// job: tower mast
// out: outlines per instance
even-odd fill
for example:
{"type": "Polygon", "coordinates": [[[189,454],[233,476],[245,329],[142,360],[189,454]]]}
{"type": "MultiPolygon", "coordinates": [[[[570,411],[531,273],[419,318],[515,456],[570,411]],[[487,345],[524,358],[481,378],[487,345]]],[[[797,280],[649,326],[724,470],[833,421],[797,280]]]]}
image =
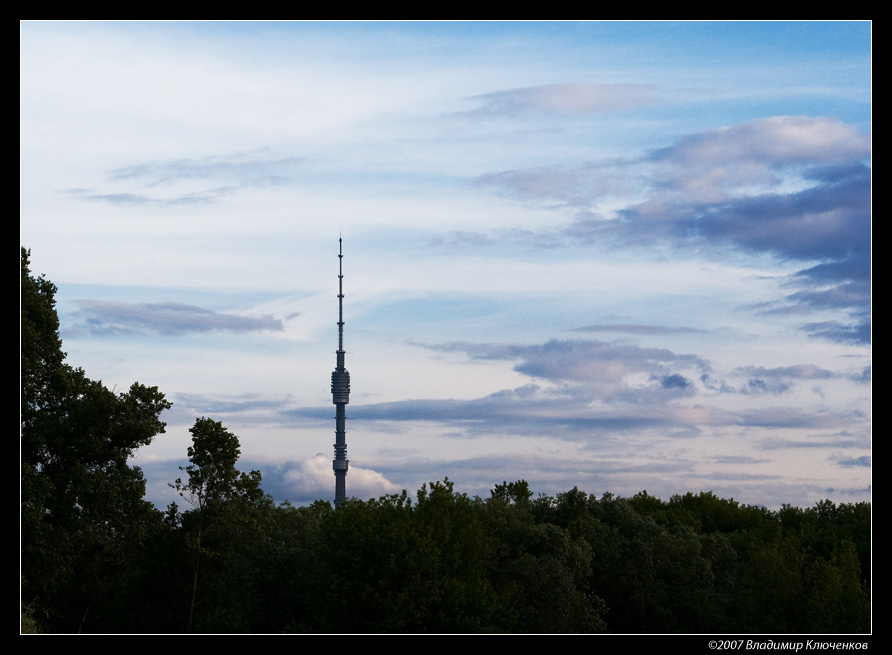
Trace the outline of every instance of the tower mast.
{"type": "Polygon", "coordinates": [[[345,369],[345,352],[343,348],[343,304],[342,239],[339,237],[339,298],[338,345],[336,367],[332,374],[331,386],[333,401],[336,407],[336,440],[334,447],[333,469],[336,481],[335,490],[335,507],[339,508],[346,499],[346,490],[345,486],[348,467],[346,444],[345,415],[345,406],[349,402],[350,380],[349,372],[345,369]]]}

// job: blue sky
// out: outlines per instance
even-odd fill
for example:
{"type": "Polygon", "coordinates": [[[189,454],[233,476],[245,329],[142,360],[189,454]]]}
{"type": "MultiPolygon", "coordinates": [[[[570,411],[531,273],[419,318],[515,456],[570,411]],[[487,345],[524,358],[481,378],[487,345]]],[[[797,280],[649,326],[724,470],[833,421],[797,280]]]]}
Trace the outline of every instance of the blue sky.
{"type": "Polygon", "coordinates": [[[26,22],[20,24],[20,242],[32,251],[32,269],[57,283],[62,336],[69,361],[111,388],[126,389],[134,381],[159,387],[172,402],[167,432],[137,454],[153,503],[167,505],[197,416],[219,419],[242,440],[241,469],[259,468],[266,492],[297,504],[333,496],[334,411],[328,386],[337,348],[337,247],[344,238],[345,348],[353,385],[348,413],[348,495],[368,498],[448,477],[463,491],[484,496],[502,480],[526,479],[536,492],[647,493],[663,497],[698,490],[766,506],[869,500],[871,481],[871,24],[867,22],[100,23],[26,22]]]}

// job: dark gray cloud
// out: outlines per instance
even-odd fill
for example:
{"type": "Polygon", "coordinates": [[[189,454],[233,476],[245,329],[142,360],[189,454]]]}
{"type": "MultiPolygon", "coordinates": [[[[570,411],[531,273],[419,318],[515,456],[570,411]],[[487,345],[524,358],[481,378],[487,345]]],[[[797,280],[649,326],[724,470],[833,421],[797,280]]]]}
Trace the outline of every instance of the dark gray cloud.
{"type": "Polygon", "coordinates": [[[871,155],[869,138],[835,119],[789,116],[764,119],[688,136],[641,159],[499,172],[480,177],[480,182],[522,201],[575,210],[576,220],[557,231],[544,232],[540,237],[554,246],[555,240],[623,246],[667,245],[704,254],[729,248],[810,264],[786,281],[791,292],[762,311],[800,313],[829,309],[847,312],[850,318],[835,325],[802,327],[811,336],[840,341],[865,343],[870,340],[871,210],[871,170],[865,163],[871,155]],[[609,217],[599,214],[600,203],[608,195],[620,208],[609,217]]]}
{"type": "Polygon", "coordinates": [[[802,261],[827,260],[824,265],[802,269],[790,283],[808,285],[812,296],[789,296],[789,302],[810,304],[816,306],[850,306],[861,302],[870,289],[847,287],[852,281],[869,282],[870,232],[870,170],[859,164],[857,173],[844,182],[818,181],[814,187],[793,193],[765,193],[739,198],[725,198],[712,202],[694,202],[690,193],[671,198],[661,198],[655,193],[649,201],[620,210],[617,220],[581,219],[567,229],[572,236],[585,241],[610,240],[642,245],[668,241],[689,247],[716,246],[733,246],[755,253],[771,253],[783,258],[802,261]],[[827,293],[827,287],[834,290],[834,296],[827,293]]]}
{"type": "Polygon", "coordinates": [[[870,384],[872,380],[872,366],[868,366],[863,369],[861,373],[850,378],[854,381],[863,384],[870,384]]]}
{"type": "MultiPolygon", "coordinates": [[[[647,348],[621,341],[552,340],[540,345],[456,342],[414,345],[438,352],[464,353],[472,360],[500,360],[512,362],[513,369],[533,379],[530,383],[474,399],[416,399],[351,406],[351,418],[367,421],[429,421],[449,426],[460,439],[486,434],[559,435],[591,443],[607,436],[654,430],[676,437],[694,436],[707,426],[779,429],[840,429],[850,424],[853,418],[824,410],[811,411],[781,406],[733,411],[698,404],[686,407],[678,401],[715,391],[745,395],[781,394],[791,388],[793,380],[814,380],[834,377],[830,371],[809,364],[772,368],[744,367],[731,374],[748,378],[737,388],[713,380],[709,375],[710,363],[696,356],[675,353],[667,349],[647,348]]],[[[285,412],[292,417],[327,419],[331,411],[318,408],[298,408],[285,412]]]]}
{"type": "Polygon", "coordinates": [[[169,336],[213,331],[242,333],[262,331],[283,331],[282,321],[270,315],[254,317],[214,312],[197,306],[175,303],[133,303],[93,300],[78,300],[80,310],[74,315],[71,329],[75,331],[85,331],[97,336],[110,336],[139,333],[153,333],[169,336]]]}
{"type": "MultiPolygon", "coordinates": [[[[825,288],[815,288],[794,293],[786,297],[787,306],[773,311],[780,313],[787,312],[795,313],[804,308],[808,310],[815,309],[837,309],[858,306],[869,302],[871,295],[870,280],[863,281],[847,281],[825,288]]],[[[802,272],[796,274],[796,278],[803,278],[802,272]]]]}
{"type": "Polygon", "coordinates": [[[769,407],[741,412],[737,421],[739,425],[751,427],[824,429],[843,428],[851,423],[851,417],[824,410],[811,412],[789,407],[769,407]]]}
{"type": "MultiPolygon", "coordinates": [[[[560,435],[561,439],[597,443],[600,439],[655,430],[665,437],[685,438],[698,435],[706,427],[744,427],[748,428],[824,430],[841,428],[851,424],[853,417],[825,411],[809,411],[782,406],[736,412],[700,405],[685,407],[675,403],[676,396],[653,393],[630,394],[628,403],[593,407],[589,399],[569,393],[563,395],[544,389],[519,389],[499,391],[479,399],[418,399],[363,405],[351,405],[350,418],[356,421],[418,421],[438,423],[456,432],[443,435],[464,438],[495,434],[537,436],[560,435]]],[[[330,419],[331,411],[324,408],[295,408],[282,413],[295,418],[330,419]]],[[[786,446],[776,443],[762,447],[771,449],[786,446]]],[[[831,444],[818,440],[814,447],[824,447],[831,444]]],[[[850,447],[864,447],[853,440],[850,447]]]]}
{"type": "Polygon", "coordinates": [[[663,375],[659,379],[661,386],[666,389],[682,389],[690,387],[693,384],[687,379],[679,374],[663,375]]]}
{"type": "Polygon", "coordinates": [[[784,438],[772,438],[761,440],[757,446],[762,450],[771,450],[793,448],[809,448],[857,449],[868,450],[872,447],[869,429],[860,434],[847,430],[825,435],[810,435],[807,439],[799,440],[784,438]]]}
{"type": "Polygon", "coordinates": [[[650,85],[630,84],[551,84],[538,86],[513,89],[485,94],[471,98],[482,102],[483,106],[471,113],[486,115],[512,115],[533,112],[585,115],[586,114],[601,114],[629,109],[657,102],[656,88],[650,85]]]}
{"type": "Polygon", "coordinates": [[[806,324],[801,328],[811,336],[842,343],[870,343],[872,339],[872,321],[868,317],[852,323],[844,323],[837,321],[829,321],[806,324]]]}
{"type": "Polygon", "coordinates": [[[761,464],[771,461],[769,459],[763,458],[756,458],[749,456],[736,455],[732,456],[717,456],[710,459],[720,464],[738,464],[742,465],[761,464]]]}
{"type": "MultiPolygon", "coordinates": [[[[437,352],[458,352],[466,354],[471,360],[500,360],[513,362],[513,369],[536,380],[513,389],[504,389],[477,399],[415,399],[364,405],[351,405],[351,418],[362,421],[432,421],[451,426],[459,437],[472,437],[482,434],[521,434],[535,436],[559,434],[566,438],[590,441],[604,435],[626,433],[658,428],[676,434],[692,434],[692,415],[671,402],[697,394],[697,386],[686,373],[709,370],[709,363],[693,355],[678,354],[666,349],[640,347],[629,343],[580,340],[553,340],[534,345],[457,342],[438,344],[412,344],[437,352]]],[[[739,419],[714,410],[698,409],[693,414],[698,420],[735,426],[739,419]]],[[[323,419],[330,416],[330,410],[311,408],[289,410],[288,415],[323,419]]]]}
{"type": "Polygon", "coordinates": [[[768,380],[757,378],[753,378],[748,380],[746,384],[740,387],[737,391],[742,394],[747,395],[760,395],[767,394],[780,395],[790,390],[792,385],[784,381],[772,380],[768,380]]]}
{"type": "MultiPolygon", "coordinates": [[[[469,400],[449,399],[417,399],[365,405],[351,405],[350,418],[356,421],[420,421],[440,423],[457,431],[450,435],[456,438],[472,438],[483,435],[510,434],[532,436],[560,435],[561,439],[589,441],[601,435],[631,433],[656,428],[673,430],[687,427],[676,417],[661,412],[624,411],[620,410],[593,412],[585,410],[586,403],[576,401],[571,397],[556,397],[544,390],[531,397],[526,397],[515,390],[504,390],[482,398],[469,400]]],[[[290,414],[303,417],[330,418],[331,411],[321,412],[311,408],[293,410],[290,414]]]]}
{"type": "Polygon", "coordinates": [[[862,456],[855,458],[847,457],[839,459],[837,463],[843,467],[872,467],[871,456],[862,456]]]}
{"type": "MultiPolygon", "coordinates": [[[[640,373],[658,381],[676,374],[678,368],[693,369],[702,372],[712,369],[708,362],[694,355],[677,354],[667,349],[645,348],[621,341],[611,342],[584,340],[559,340],[553,339],[544,344],[523,345],[513,344],[454,342],[432,345],[413,343],[418,346],[441,352],[465,352],[471,359],[494,360],[518,360],[513,369],[532,377],[559,383],[565,382],[580,383],[603,390],[620,384],[624,376],[640,373]]],[[[660,382],[657,386],[667,388],[660,382]]]]}
{"type": "Polygon", "coordinates": [[[793,388],[793,380],[805,380],[828,379],[836,377],[833,372],[810,364],[803,364],[793,366],[769,368],[752,366],[740,367],[731,372],[731,376],[747,378],[743,384],[736,386],[726,381],[718,381],[712,378],[706,373],[699,378],[705,388],[722,393],[736,393],[746,395],[763,395],[767,394],[780,395],[793,388]]]}
{"type": "Polygon", "coordinates": [[[744,367],[737,369],[737,372],[750,376],[781,378],[814,379],[828,379],[834,377],[833,372],[810,364],[803,364],[791,366],[770,368],[758,367],[744,367]]]}
{"type": "MultiPolygon", "coordinates": [[[[814,280],[834,280],[854,274],[862,279],[867,270],[860,258],[869,255],[870,213],[870,169],[861,164],[854,164],[852,175],[842,181],[814,179],[816,186],[794,193],[769,193],[743,198],[734,198],[715,203],[705,203],[666,207],[671,214],[663,218],[676,225],[671,229],[678,235],[695,234],[711,242],[734,244],[756,252],[770,252],[797,260],[830,259],[835,265],[821,269],[806,269],[799,274],[814,280]]],[[[647,225],[640,213],[634,221],[647,225]]]]}
{"type": "Polygon", "coordinates": [[[833,372],[811,365],[798,365],[796,366],[769,368],[759,367],[744,367],[737,369],[736,373],[745,375],[749,377],[747,383],[738,390],[742,394],[770,394],[779,395],[784,393],[792,388],[791,379],[802,379],[806,380],[821,379],[828,379],[833,377],[833,372]]]}

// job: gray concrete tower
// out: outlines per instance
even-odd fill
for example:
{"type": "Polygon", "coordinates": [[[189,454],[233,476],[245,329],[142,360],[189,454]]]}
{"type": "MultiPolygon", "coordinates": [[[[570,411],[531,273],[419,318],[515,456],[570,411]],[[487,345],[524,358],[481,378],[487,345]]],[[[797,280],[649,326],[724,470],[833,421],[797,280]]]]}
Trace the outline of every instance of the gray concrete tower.
{"type": "Polygon", "coordinates": [[[343,304],[342,239],[339,238],[339,295],[338,346],[336,368],[332,373],[331,388],[334,403],[336,407],[336,441],[334,445],[334,452],[333,469],[336,480],[335,491],[335,507],[339,508],[346,499],[346,477],[348,466],[346,443],[345,416],[345,406],[349,402],[350,382],[350,376],[345,367],[345,352],[343,348],[343,304]]]}

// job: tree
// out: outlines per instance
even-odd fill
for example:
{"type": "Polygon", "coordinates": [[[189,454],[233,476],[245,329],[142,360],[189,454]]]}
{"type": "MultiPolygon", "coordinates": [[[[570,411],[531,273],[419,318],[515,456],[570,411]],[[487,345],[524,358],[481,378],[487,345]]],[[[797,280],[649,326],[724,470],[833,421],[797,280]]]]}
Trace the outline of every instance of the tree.
{"type": "Polygon", "coordinates": [[[259,486],[261,478],[259,471],[252,471],[246,474],[238,471],[235,466],[241,453],[238,437],[230,432],[220,423],[204,417],[197,419],[190,431],[194,441],[188,450],[190,464],[179,469],[188,473],[188,482],[184,483],[180,478],[171,486],[196,509],[202,511],[210,505],[237,498],[256,499],[263,496],[259,486]]]}
{"type": "Polygon", "coordinates": [[[509,483],[504,481],[502,484],[497,484],[491,492],[491,498],[500,500],[523,507],[528,507],[532,496],[532,491],[529,490],[528,483],[524,480],[517,480],[519,481],[509,483]]]}
{"type": "Polygon", "coordinates": [[[587,495],[575,488],[557,499],[541,495],[534,501],[527,481],[497,484],[484,506],[487,528],[497,544],[497,562],[493,569],[492,579],[501,601],[503,629],[513,632],[553,633],[568,632],[605,632],[607,627],[602,617],[606,610],[603,600],[589,591],[589,579],[591,575],[592,549],[583,537],[573,533],[586,513],[587,495]]]}
{"type": "Polygon", "coordinates": [[[65,354],[61,349],[61,340],[58,333],[59,322],[55,307],[55,286],[43,276],[31,277],[29,265],[30,252],[22,247],[21,252],[21,404],[21,416],[23,427],[23,439],[25,435],[25,428],[32,425],[41,407],[59,400],[55,397],[62,385],[62,378],[66,373],[64,365],[65,354]]]}
{"type": "Polygon", "coordinates": [[[808,569],[808,578],[812,585],[806,607],[809,630],[815,632],[829,632],[840,633],[847,632],[870,633],[870,605],[866,590],[860,581],[860,566],[854,544],[847,539],[835,548],[829,562],[818,556],[808,569]]]}
{"type": "Polygon", "coordinates": [[[128,464],[136,449],[151,442],[166,427],[159,415],[171,405],[157,389],[134,383],[126,393],[115,393],[64,362],[55,303],[56,287],[44,278],[31,276],[28,250],[21,248],[21,484],[23,600],[41,616],[47,616],[46,627],[52,631],[72,631],[86,629],[113,583],[123,575],[140,549],[150,523],[159,519],[150,503],[144,500],[145,482],[141,470],[128,464]]]}
{"type": "MultiPolygon", "coordinates": [[[[250,518],[248,510],[264,500],[260,472],[241,473],[235,466],[240,454],[240,441],[219,422],[204,417],[197,419],[190,431],[194,441],[188,450],[190,465],[179,468],[188,474],[188,482],[178,478],[172,486],[194,509],[180,517],[186,548],[191,564],[191,583],[187,629],[191,632],[195,626],[195,615],[199,597],[199,570],[209,562],[213,563],[233,553],[234,536],[243,530],[245,521],[250,518]]],[[[232,618],[227,631],[240,631],[244,624],[232,625],[232,618]]],[[[220,570],[229,568],[228,575],[232,575],[234,567],[216,567],[220,570]]],[[[175,504],[170,511],[175,514],[175,504]]]]}

